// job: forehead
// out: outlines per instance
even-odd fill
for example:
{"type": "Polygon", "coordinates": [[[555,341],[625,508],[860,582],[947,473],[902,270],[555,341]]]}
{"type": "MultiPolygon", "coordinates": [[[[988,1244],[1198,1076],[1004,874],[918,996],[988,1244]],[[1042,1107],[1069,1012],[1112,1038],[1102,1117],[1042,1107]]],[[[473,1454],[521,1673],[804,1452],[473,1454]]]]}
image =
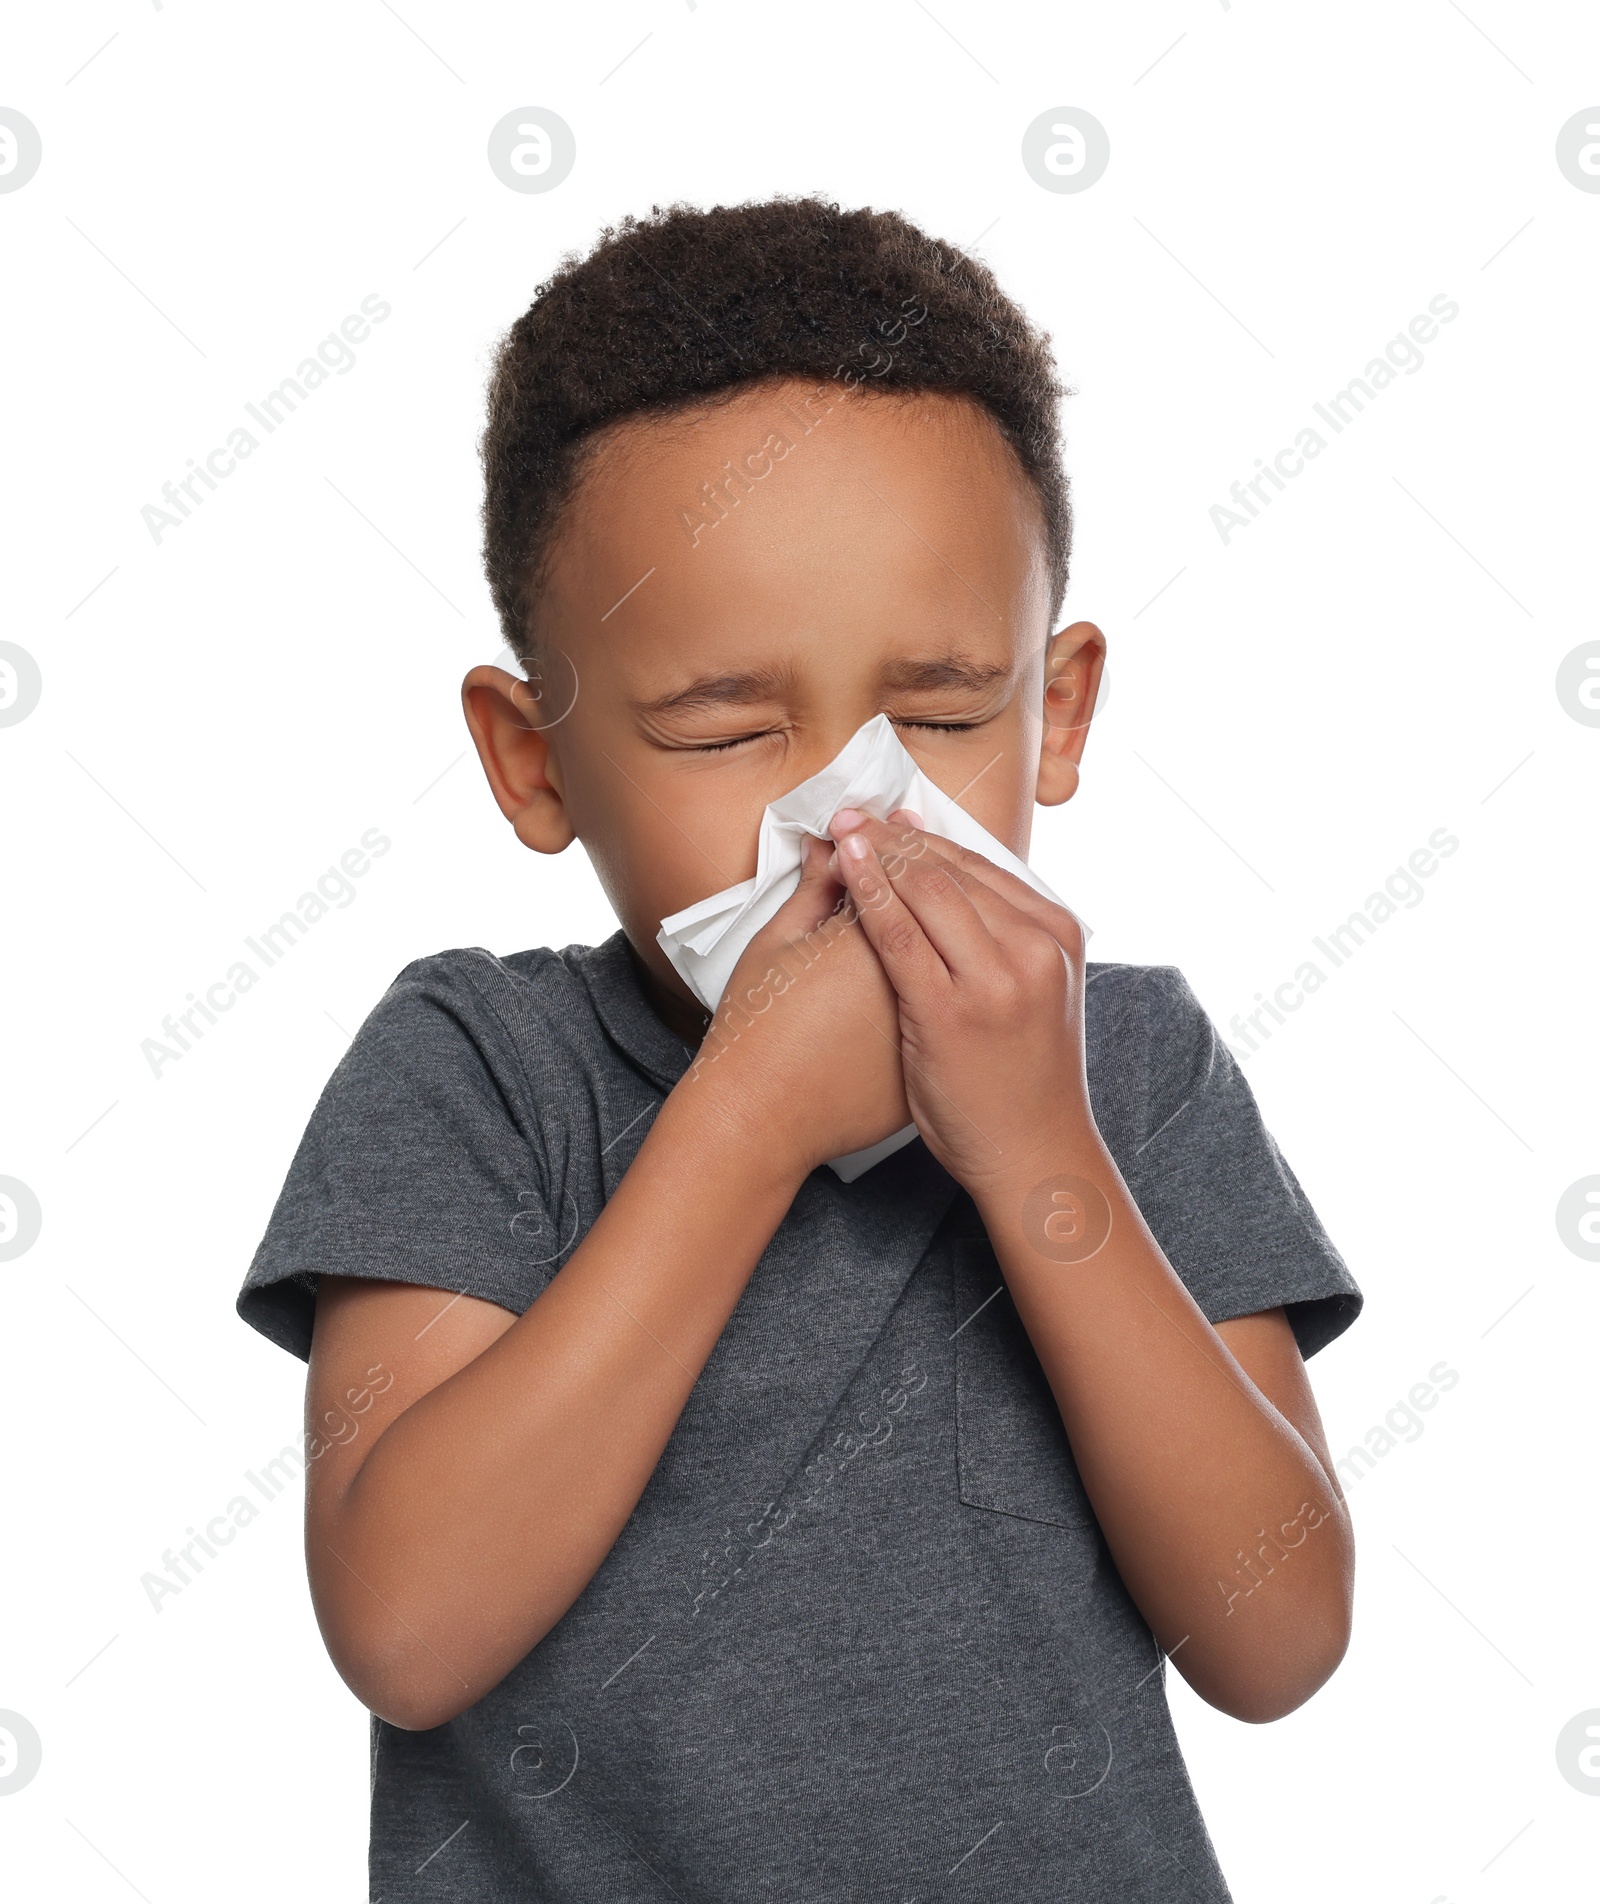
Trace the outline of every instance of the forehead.
{"type": "Polygon", "coordinates": [[[861,662],[943,646],[1000,659],[1044,639],[1049,571],[1041,513],[1031,485],[990,413],[972,401],[930,393],[890,393],[864,385],[786,379],[743,389],[732,399],[657,418],[629,418],[593,443],[562,521],[540,617],[542,637],[626,672],[636,689],[689,666],[726,665],[820,649],[861,662]]]}

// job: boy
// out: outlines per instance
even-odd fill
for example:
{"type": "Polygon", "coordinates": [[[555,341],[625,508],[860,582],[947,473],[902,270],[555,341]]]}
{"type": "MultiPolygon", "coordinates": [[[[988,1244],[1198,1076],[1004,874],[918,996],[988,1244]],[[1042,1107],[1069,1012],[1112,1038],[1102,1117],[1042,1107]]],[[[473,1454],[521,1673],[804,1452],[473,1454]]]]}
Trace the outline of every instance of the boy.
{"type": "Polygon", "coordinates": [[[487,573],[526,682],[491,666],[466,676],[464,709],[496,802],[530,849],[586,848],[623,927],[597,949],[445,952],[407,966],[362,1028],[318,1104],[239,1302],[246,1320],[309,1360],[308,1425],[360,1424],[317,1440],[308,1472],[307,1566],[329,1654],[373,1715],[372,1891],[387,1900],[1225,1899],[1165,1707],[1165,1657],[1214,1705],[1252,1722],[1291,1711],[1333,1672],[1350,1631],[1351,1530],[1301,1361],[1351,1322],[1361,1297],[1260,1120],[1236,1064],[1175,969],[1087,963],[1074,915],[899,812],[891,824],[843,810],[708,1018],[656,943],[664,918],[752,873],[761,813],[884,713],[926,776],[1020,856],[1032,809],[1073,795],[1105,649],[1092,623],[1055,627],[1071,538],[1050,351],[982,266],[895,217],[802,199],[631,219],[547,283],[501,347],[485,439],[487,573]],[[825,1166],[914,1120],[921,1136],[848,1184],[825,1166]]]}

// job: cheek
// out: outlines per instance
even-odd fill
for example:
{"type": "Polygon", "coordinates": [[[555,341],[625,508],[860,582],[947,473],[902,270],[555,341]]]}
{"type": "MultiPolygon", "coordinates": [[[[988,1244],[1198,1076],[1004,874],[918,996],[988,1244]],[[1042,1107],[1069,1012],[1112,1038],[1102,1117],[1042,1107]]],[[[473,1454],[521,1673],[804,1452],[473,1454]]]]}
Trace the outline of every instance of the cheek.
{"type": "Polygon", "coordinates": [[[992,722],[986,727],[938,749],[926,746],[910,748],[924,774],[960,805],[980,825],[1017,855],[1025,857],[1030,836],[1037,771],[1037,737],[1029,754],[1024,723],[1019,719],[992,722]]]}
{"type": "Polygon", "coordinates": [[[754,762],[742,770],[685,771],[628,735],[623,718],[595,702],[576,710],[556,743],[558,769],[569,819],[614,910],[635,937],[650,940],[664,917],[755,874],[760,815],[773,792],[754,762]]]}
{"type": "Polygon", "coordinates": [[[630,788],[628,803],[589,813],[590,826],[580,833],[600,881],[624,922],[654,934],[661,920],[714,893],[752,877],[756,871],[759,824],[765,801],[740,798],[734,789],[716,786],[716,775],[682,778],[637,792],[630,788]]]}
{"type": "MultiPolygon", "coordinates": [[[[1019,857],[1026,858],[1030,839],[1037,769],[1035,765],[1025,776],[1014,769],[1002,783],[990,790],[982,783],[960,802],[984,828],[1019,857]],[[986,796],[981,802],[977,797],[981,790],[986,796]]],[[[1004,762],[998,762],[984,781],[1000,773],[1004,762]]]]}
{"type": "Polygon", "coordinates": [[[641,891],[647,887],[662,917],[755,875],[759,829],[764,802],[751,803],[707,786],[670,789],[676,797],[671,820],[649,810],[638,816],[631,851],[638,861],[641,891]]]}

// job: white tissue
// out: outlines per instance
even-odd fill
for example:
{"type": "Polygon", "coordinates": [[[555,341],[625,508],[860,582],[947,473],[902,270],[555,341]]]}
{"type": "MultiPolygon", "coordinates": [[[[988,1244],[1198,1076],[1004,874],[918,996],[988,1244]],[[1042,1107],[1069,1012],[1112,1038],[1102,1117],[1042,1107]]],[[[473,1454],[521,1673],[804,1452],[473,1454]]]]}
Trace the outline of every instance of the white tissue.
{"type": "MultiPolygon", "coordinates": [[[[1056,904],[1065,903],[1021,860],[924,776],[899,740],[891,722],[881,713],[861,727],[831,763],[766,808],[761,824],[756,875],[664,919],[657,937],[670,963],[708,1011],[715,1011],[743,951],[798,887],[805,839],[812,836],[829,840],[829,823],[841,808],[852,807],[883,821],[897,808],[908,807],[923,816],[923,829],[981,854],[1056,904]]],[[[830,1167],[848,1183],[917,1136],[913,1123],[874,1146],[830,1161],[830,1167]]]]}

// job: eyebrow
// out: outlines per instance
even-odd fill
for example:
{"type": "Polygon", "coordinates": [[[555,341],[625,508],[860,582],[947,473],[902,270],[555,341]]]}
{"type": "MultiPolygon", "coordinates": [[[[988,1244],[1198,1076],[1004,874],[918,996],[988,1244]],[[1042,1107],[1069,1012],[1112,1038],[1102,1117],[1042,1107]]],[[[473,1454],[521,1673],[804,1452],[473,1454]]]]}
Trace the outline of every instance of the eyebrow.
{"type": "Polygon", "coordinates": [[[978,693],[985,692],[1012,679],[1013,668],[1007,664],[982,662],[956,653],[935,658],[895,662],[885,669],[882,680],[886,688],[915,692],[954,688],[978,693]]]}
{"type": "MultiPolygon", "coordinates": [[[[794,685],[790,671],[776,668],[759,668],[741,671],[712,673],[697,677],[683,687],[651,699],[632,702],[635,711],[649,716],[773,702],[794,685]]],[[[933,658],[892,662],[883,672],[881,682],[886,689],[904,692],[932,692],[951,688],[982,694],[1011,679],[1013,670],[1006,664],[981,662],[962,655],[952,654],[933,658]]]]}
{"type": "Polygon", "coordinates": [[[655,715],[735,705],[747,705],[776,701],[792,683],[792,677],[787,670],[775,668],[757,668],[743,671],[712,673],[696,677],[684,687],[648,700],[636,700],[632,704],[637,713],[655,715]]]}

